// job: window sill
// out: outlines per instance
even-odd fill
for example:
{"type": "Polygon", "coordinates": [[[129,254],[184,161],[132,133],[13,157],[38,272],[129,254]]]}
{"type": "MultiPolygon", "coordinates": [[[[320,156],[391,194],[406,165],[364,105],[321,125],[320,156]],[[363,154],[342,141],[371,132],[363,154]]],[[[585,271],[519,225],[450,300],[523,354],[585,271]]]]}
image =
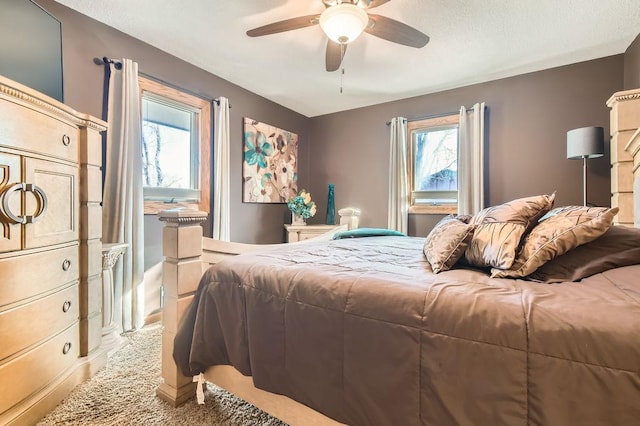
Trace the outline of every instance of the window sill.
{"type": "Polygon", "coordinates": [[[453,204],[454,205],[414,205],[409,207],[409,214],[457,214],[457,205],[453,204]]]}
{"type": "Polygon", "coordinates": [[[144,200],[144,214],[147,215],[157,214],[162,211],[172,209],[181,208],[199,211],[206,211],[208,214],[208,209],[203,210],[199,204],[195,202],[174,202],[152,201],[148,201],[144,200]]]}

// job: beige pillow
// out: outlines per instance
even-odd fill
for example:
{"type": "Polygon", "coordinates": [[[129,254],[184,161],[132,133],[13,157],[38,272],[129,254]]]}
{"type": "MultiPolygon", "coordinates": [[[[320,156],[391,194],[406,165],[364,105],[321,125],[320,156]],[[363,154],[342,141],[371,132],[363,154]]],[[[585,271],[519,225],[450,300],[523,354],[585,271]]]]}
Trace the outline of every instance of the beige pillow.
{"type": "Polygon", "coordinates": [[[423,249],[424,254],[427,260],[430,264],[434,273],[437,273],[451,269],[456,262],[461,258],[468,244],[472,237],[475,225],[467,224],[451,215],[441,219],[427,236],[423,249]]]}
{"type": "Polygon", "coordinates": [[[612,226],[603,235],[547,262],[526,278],[528,279],[548,283],[554,283],[580,280],[586,277],[612,269],[640,263],[640,229],[623,226],[612,226]]]}
{"type": "Polygon", "coordinates": [[[500,278],[509,277],[523,277],[532,273],[545,263],[581,245],[594,240],[604,234],[611,227],[614,216],[618,213],[618,208],[570,206],[554,209],[540,219],[539,224],[535,226],[526,238],[516,260],[511,268],[507,270],[493,269],[491,276],[500,278]]]}
{"type": "Polygon", "coordinates": [[[517,199],[500,205],[484,209],[472,217],[469,223],[477,226],[476,227],[473,237],[465,253],[465,257],[468,263],[474,266],[507,269],[511,267],[515,260],[517,251],[524,234],[534,226],[538,219],[552,208],[556,193],[549,195],[541,195],[517,199]]]}

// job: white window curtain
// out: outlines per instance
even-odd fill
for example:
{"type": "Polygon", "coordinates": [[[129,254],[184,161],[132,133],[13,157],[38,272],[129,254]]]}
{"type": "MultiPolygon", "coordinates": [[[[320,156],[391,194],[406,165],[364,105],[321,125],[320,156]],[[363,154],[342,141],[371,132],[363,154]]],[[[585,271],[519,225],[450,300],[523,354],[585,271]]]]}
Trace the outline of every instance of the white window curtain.
{"type": "Polygon", "coordinates": [[[484,120],[485,102],[474,104],[473,109],[467,110],[463,105],[460,110],[459,125],[458,203],[458,214],[474,214],[484,208],[484,120]]]}
{"type": "Polygon", "coordinates": [[[143,214],[142,141],[139,86],[138,82],[138,64],[128,59],[122,59],[122,70],[116,70],[114,64],[110,64],[109,92],[107,121],[108,121],[104,191],[103,198],[103,243],[124,243],[129,244],[126,251],[116,266],[114,274],[114,308],[113,317],[120,332],[140,328],[144,321],[144,233],[143,214]]]}
{"type": "Polygon", "coordinates": [[[408,230],[409,193],[407,160],[408,154],[407,127],[407,119],[403,117],[396,117],[391,120],[390,127],[390,153],[389,172],[390,176],[389,183],[388,218],[388,228],[392,230],[396,230],[406,234],[408,230]]]}
{"type": "Polygon", "coordinates": [[[226,97],[220,97],[217,103],[215,117],[215,132],[214,147],[215,175],[213,199],[214,199],[212,224],[213,222],[213,238],[224,241],[230,241],[230,153],[229,103],[226,97]]]}

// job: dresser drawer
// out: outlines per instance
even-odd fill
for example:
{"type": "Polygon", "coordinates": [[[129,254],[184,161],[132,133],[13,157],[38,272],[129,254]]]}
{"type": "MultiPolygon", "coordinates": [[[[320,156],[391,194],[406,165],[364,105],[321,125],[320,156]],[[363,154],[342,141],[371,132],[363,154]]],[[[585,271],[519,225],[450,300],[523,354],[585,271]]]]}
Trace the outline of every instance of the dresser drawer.
{"type": "Polygon", "coordinates": [[[68,327],[79,319],[78,285],[76,284],[48,296],[20,306],[4,311],[0,311],[0,336],[2,336],[2,345],[0,345],[0,363],[4,359],[68,327]]]}
{"type": "Polygon", "coordinates": [[[10,258],[0,259],[0,308],[4,306],[21,300],[25,300],[62,286],[66,283],[77,281],[79,277],[78,252],[78,245],[74,245],[64,248],[10,258]]]}
{"type": "Polygon", "coordinates": [[[287,243],[302,241],[317,237],[332,231],[338,232],[339,231],[347,231],[349,227],[345,224],[325,225],[301,225],[285,224],[285,228],[287,232],[287,243]]]}
{"type": "Polygon", "coordinates": [[[47,341],[22,355],[0,364],[0,413],[4,412],[25,398],[44,387],[66,370],[73,366],[78,356],[78,327],[77,323],[47,341]]]}
{"type": "Polygon", "coordinates": [[[299,233],[299,241],[303,241],[309,239],[314,238],[322,234],[320,233],[299,233]]]}
{"type": "Polygon", "coordinates": [[[75,126],[31,109],[12,102],[0,102],[0,141],[0,145],[12,147],[27,151],[38,153],[74,162],[78,162],[78,147],[79,131],[75,126]]]}

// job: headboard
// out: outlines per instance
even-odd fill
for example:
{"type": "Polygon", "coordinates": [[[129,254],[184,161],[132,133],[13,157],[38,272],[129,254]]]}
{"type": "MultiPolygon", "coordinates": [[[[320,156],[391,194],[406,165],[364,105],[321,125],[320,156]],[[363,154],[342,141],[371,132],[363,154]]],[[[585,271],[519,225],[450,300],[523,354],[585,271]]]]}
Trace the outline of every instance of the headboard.
{"type": "Polygon", "coordinates": [[[611,150],[611,206],[620,208],[615,224],[640,227],[640,89],[615,92],[607,102],[607,106],[611,109],[610,114],[611,150]]]}

